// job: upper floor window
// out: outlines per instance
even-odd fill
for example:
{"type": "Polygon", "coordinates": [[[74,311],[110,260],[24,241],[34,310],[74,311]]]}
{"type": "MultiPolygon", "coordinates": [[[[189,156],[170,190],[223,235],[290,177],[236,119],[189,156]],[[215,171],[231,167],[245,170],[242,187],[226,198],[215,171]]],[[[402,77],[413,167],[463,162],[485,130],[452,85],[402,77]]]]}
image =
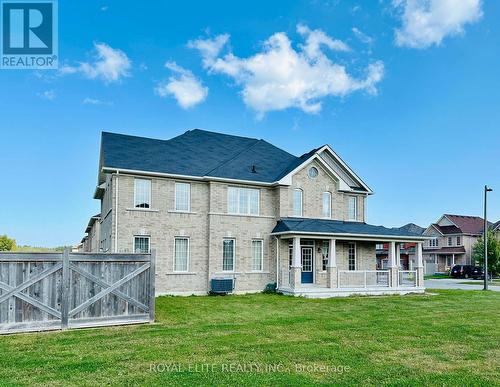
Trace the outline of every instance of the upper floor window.
{"type": "Polygon", "coordinates": [[[174,239],[174,271],[179,272],[188,272],[189,248],[189,239],[185,237],[179,237],[174,239]]]}
{"type": "Polygon", "coordinates": [[[376,250],[383,250],[384,248],[384,244],[376,244],[376,250]]]}
{"type": "Polygon", "coordinates": [[[429,246],[432,247],[438,247],[439,245],[438,238],[433,238],[429,240],[429,246]]]}
{"type": "Polygon", "coordinates": [[[323,217],[327,218],[331,218],[331,193],[329,192],[323,192],[322,200],[323,204],[323,217]]]}
{"type": "Polygon", "coordinates": [[[190,183],[183,183],[175,182],[175,211],[181,211],[190,212],[190,183]]]}
{"type": "Polygon", "coordinates": [[[452,237],[448,237],[448,246],[452,246],[453,244],[453,242],[452,237]]]}
{"type": "Polygon", "coordinates": [[[462,237],[458,236],[456,238],[456,245],[459,246],[461,245],[461,238],[462,237]]]}
{"type": "Polygon", "coordinates": [[[252,252],[252,271],[262,271],[263,269],[263,241],[261,240],[252,240],[251,244],[252,252]]]}
{"type": "Polygon", "coordinates": [[[151,208],[151,180],[143,179],[134,179],[134,208],[151,208]]]}
{"type": "Polygon", "coordinates": [[[235,249],[235,240],[233,239],[223,239],[223,255],[222,270],[225,271],[234,271],[235,249]]]}
{"type": "Polygon", "coordinates": [[[244,188],[238,187],[228,187],[228,213],[232,214],[255,215],[259,215],[259,209],[260,193],[259,189],[244,188]]]}
{"type": "Polygon", "coordinates": [[[301,189],[294,189],[293,194],[293,215],[296,216],[301,217],[303,214],[303,193],[301,189]]]}
{"type": "Polygon", "coordinates": [[[150,251],[150,237],[148,236],[135,236],[134,239],[134,252],[137,253],[149,253],[150,251]]]}
{"type": "Polygon", "coordinates": [[[349,196],[348,199],[348,220],[357,220],[357,197],[355,196],[349,196]]]}
{"type": "Polygon", "coordinates": [[[352,242],[348,244],[348,270],[352,270],[350,271],[356,270],[356,248],[355,243],[352,242]]]}

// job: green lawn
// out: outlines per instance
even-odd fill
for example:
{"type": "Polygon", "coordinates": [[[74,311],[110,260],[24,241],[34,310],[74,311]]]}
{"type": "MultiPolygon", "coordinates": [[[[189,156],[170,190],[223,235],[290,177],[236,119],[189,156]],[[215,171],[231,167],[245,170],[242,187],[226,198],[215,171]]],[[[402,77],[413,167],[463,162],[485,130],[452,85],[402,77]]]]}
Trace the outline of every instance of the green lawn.
{"type": "Polygon", "coordinates": [[[433,274],[431,275],[426,275],[425,274],[424,279],[447,279],[452,278],[447,274],[433,274]]]}
{"type": "Polygon", "coordinates": [[[418,385],[500,385],[500,293],[477,291],[435,291],[433,295],[422,295],[314,300],[276,295],[260,295],[213,297],[162,297],[157,300],[157,324],[15,335],[0,337],[0,385],[63,385],[68,384],[95,385],[157,385],[170,383],[176,385],[307,385],[311,384],[418,385]],[[265,372],[271,363],[278,372],[265,372]],[[317,366],[304,371],[295,367],[317,366]]]}

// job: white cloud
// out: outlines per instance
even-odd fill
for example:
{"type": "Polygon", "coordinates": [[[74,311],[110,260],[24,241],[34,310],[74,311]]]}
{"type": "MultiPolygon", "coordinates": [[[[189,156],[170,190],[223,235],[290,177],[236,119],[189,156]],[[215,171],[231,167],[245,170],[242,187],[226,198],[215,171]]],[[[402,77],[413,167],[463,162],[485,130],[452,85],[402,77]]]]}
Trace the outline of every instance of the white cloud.
{"type": "Polygon", "coordinates": [[[225,46],[229,39],[229,34],[223,34],[219,35],[213,39],[200,39],[187,42],[189,48],[193,48],[199,50],[202,56],[204,66],[208,66],[212,65],[215,59],[219,54],[223,47],[225,46]]]}
{"type": "Polygon", "coordinates": [[[167,62],[164,66],[174,73],[168,80],[160,82],[155,89],[156,93],[161,97],[173,96],[182,108],[187,109],[192,107],[204,101],[208,94],[208,88],[203,86],[200,80],[197,79],[192,72],[179,66],[174,62],[167,62]]]}
{"type": "Polygon", "coordinates": [[[464,34],[464,25],[478,21],[482,15],[482,0],[393,0],[393,5],[401,12],[402,26],[395,31],[396,45],[414,48],[426,48],[434,44],[439,46],[445,37],[464,34]]]}
{"type": "Polygon", "coordinates": [[[68,74],[80,73],[90,79],[98,79],[102,80],[106,83],[119,82],[122,78],[130,76],[131,62],[127,55],[121,50],[115,49],[104,43],[94,43],[95,50],[96,50],[94,62],[80,62],[78,66],[73,66],[65,65],[60,68],[59,73],[63,75],[68,74]]]}
{"type": "Polygon", "coordinates": [[[210,72],[228,75],[242,88],[241,94],[246,105],[254,109],[260,118],[267,112],[295,107],[309,113],[318,113],[321,109],[321,99],[330,96],[345,96],[357,90],[364,90],[374,95],[377,91],[375,86],[382,79],[384,71],[383,63],[379,61],[370,64],[364,69],[365,77],[360,79],[349,75],[345,66],[334,62],[322,51],[323,46],[335,51],[346,51],[350,48],[341,41],[333,39],[320,30],[312,30],[300,24],[296,30],[305,38],[305,44],[300,45],[298,50],[293,47],[287,35],[281,32],[276,33],[265,41],[262,51],[246,58],[240,58],[229,52],[223,56],[219,55],[228,39],[226,34],[207,40],[198,40],[191,46],[200,50],[205,68],[210,72]]]}
{"type": "Polygon", "coordinates": [[[368,44],[372,44],[373,42],[373,38],[367,35],[357,28],[353,26],[352,30],[353,34],[363,43],[368,44]]]}
{"type": "Polygon", "coordinates": [[[112,103],[93,98],[87,97],[82,100],[82,104],[87,105],[112,105],[112,103]]]}
{"type": "Polygon", "coordinates": [[[40,98],[45,99],[51,101],[55,99],[56,98],[56,94],[54,90],[48,90],[37,94],[40,98]]]}

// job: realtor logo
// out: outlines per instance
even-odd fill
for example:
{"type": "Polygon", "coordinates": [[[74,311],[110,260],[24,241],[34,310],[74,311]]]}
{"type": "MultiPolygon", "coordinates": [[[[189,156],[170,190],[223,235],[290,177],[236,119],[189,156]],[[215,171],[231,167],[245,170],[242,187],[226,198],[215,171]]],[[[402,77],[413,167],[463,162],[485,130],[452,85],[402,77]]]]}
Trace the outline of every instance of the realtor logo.
{"type": "Polygon", "coordinates": [[[57,2],[53,0],[38,0],[30,1],[8,0],[0,0],[1,26],[0,68],[5,69],[56,69],[58,64],[57,39],[57,2]]]}

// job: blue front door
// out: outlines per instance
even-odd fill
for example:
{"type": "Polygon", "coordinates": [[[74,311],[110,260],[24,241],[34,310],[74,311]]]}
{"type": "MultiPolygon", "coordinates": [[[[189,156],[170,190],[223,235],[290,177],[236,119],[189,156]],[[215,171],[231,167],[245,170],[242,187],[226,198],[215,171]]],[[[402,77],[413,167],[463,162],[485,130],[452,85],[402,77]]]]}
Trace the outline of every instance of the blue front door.
{"type": "Polygon", "coordinates": [[[301,283],[313,283],[313,247],[302,247],[301,250],[302,269],[301,274],[301,283]]]}

